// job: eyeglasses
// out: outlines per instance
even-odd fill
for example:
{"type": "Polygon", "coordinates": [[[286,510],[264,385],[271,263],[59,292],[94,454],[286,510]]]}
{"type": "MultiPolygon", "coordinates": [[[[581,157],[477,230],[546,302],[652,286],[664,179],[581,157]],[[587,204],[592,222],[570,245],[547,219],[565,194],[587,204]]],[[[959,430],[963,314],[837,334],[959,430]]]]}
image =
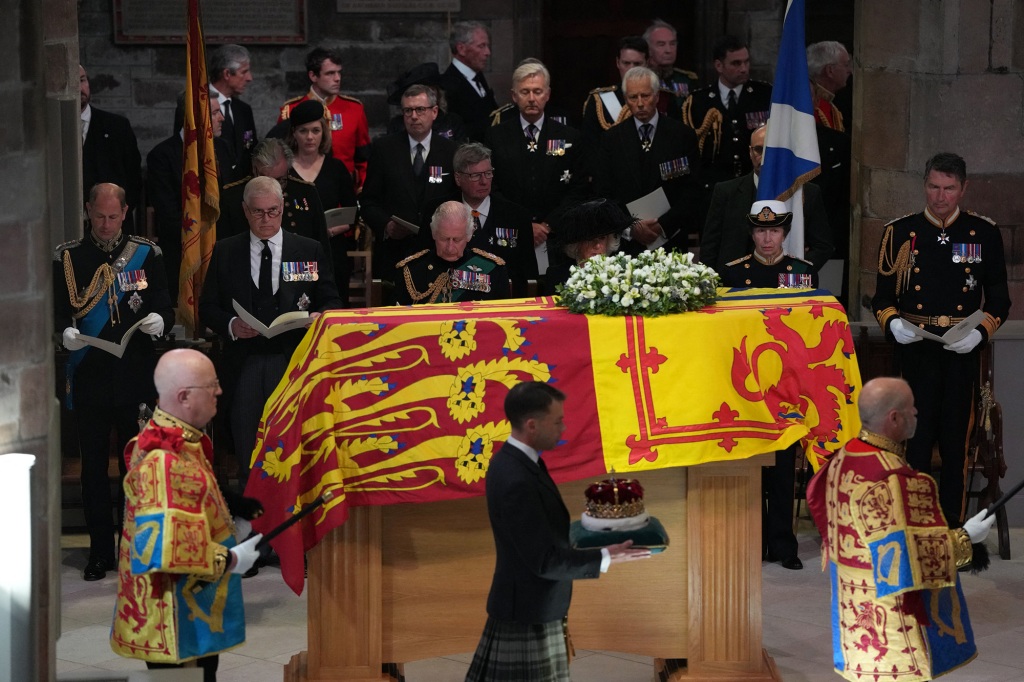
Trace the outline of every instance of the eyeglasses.
{"type": "Polygon", "coordinates": [[[282,214],[282,208],[278,206],[267,209],[256,209],[247,207],[250,214],[259,219],[270,218],[275,218],[282,214]]]}
{"type": "Polygon", "coordinates": [[[764,145],[751,145],[750,148],[751,152],[756,155],[759,156],[763,155],[764,149],[764,145]]]}
{"type": "Polygon", "coordinates": [[[470,181],[475,182],[483,178],[490,180],[494,177],[494,169],[485,171],[472,173],[457,172],[457,174],[469,179],[470,181]]]}
{"type": "Polygon", "coordinates": [[[427,111],[434,109],[433,105],[429,107],[421,107],[403,107],[401,110],[404,116],[408,117],[414,114],[420,116],[424,115],[427,111]]]}
{"type": "Polygon", "coordinates": [[[218,379],[214,379],[211,383],[204,385],[193,386],[189,386],[181,387],[185,390],[200,389],[209,390],[215,392],[221,388],[220,384],[218,379]]]}

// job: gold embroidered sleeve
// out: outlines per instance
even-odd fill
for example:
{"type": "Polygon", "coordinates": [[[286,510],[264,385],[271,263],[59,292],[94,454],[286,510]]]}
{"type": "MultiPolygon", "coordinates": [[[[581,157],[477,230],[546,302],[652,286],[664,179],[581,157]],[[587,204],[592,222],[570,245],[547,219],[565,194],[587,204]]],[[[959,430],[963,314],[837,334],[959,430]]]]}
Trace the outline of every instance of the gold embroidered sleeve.
{"type": "Polygon", "coordinates": [[[973,557],[973,547],[969,536],[964,529],[960,528],[951,531],[955,564],[958,569],[970,565],[973,557]]]}

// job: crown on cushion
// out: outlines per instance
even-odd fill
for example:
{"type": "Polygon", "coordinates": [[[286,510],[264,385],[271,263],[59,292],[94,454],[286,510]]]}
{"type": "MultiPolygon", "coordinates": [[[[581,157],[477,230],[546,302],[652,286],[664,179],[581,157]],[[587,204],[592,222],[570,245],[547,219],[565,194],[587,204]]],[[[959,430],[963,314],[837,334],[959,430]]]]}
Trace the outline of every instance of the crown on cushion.
{"type": "Polygon", "coordinates": [[[597,482],[589,486],[585,491],[586,503],[586,513],[595,518],[608,519],[618,519],[635,517],[645,513],[643,486],[634,479],[612,478],[606,481],[597,482]]]}

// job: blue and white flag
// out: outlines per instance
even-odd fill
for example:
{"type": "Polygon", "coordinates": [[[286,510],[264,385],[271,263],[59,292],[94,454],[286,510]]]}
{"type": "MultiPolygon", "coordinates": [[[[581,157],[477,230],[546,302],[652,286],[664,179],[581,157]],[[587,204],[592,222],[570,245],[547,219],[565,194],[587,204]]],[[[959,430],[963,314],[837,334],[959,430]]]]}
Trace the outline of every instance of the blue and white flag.
{"type": "Polygon", "coordinates": [[[775,75],[763,161],[758,183],[757,200],[784,200],[794,215],[794,222],[787,243],[787,254],[803,257],[803,211],[801,186],[820,173],[820,165],[812,97],[805,51],[805,0],[789,0],[784,21],[782,37],[775,75]]]}

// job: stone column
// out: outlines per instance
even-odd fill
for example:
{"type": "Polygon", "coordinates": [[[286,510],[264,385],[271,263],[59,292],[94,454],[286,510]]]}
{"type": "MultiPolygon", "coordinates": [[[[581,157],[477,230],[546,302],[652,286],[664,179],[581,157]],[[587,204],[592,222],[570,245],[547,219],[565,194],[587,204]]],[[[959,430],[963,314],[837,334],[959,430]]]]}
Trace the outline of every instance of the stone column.
{"type": "MultiPolygon", "coordinates": [[[[1024,222],[1024,194],[1019,190],[1024,180],[1024,79],[1024,4],[1012,0],[925,2],[892,2],[888,0],[857,0],[855,10],[853,152],[853,233],[851,237],[851,318],[871,319],[871,313],[854,304],[874,293],[878,246],[884,225],[895,218],[924,209],[923,171],[926,160],[939,151],[952,151],[966,158],[970,185],[962,207],[992,217],[1003,231],[1012,301],[1024,301],[1021,262],[1024,249],[1017,230],[1024,222]]],[[[1019,306],[1012,316],[1020,317],[1019,306]]]]}

